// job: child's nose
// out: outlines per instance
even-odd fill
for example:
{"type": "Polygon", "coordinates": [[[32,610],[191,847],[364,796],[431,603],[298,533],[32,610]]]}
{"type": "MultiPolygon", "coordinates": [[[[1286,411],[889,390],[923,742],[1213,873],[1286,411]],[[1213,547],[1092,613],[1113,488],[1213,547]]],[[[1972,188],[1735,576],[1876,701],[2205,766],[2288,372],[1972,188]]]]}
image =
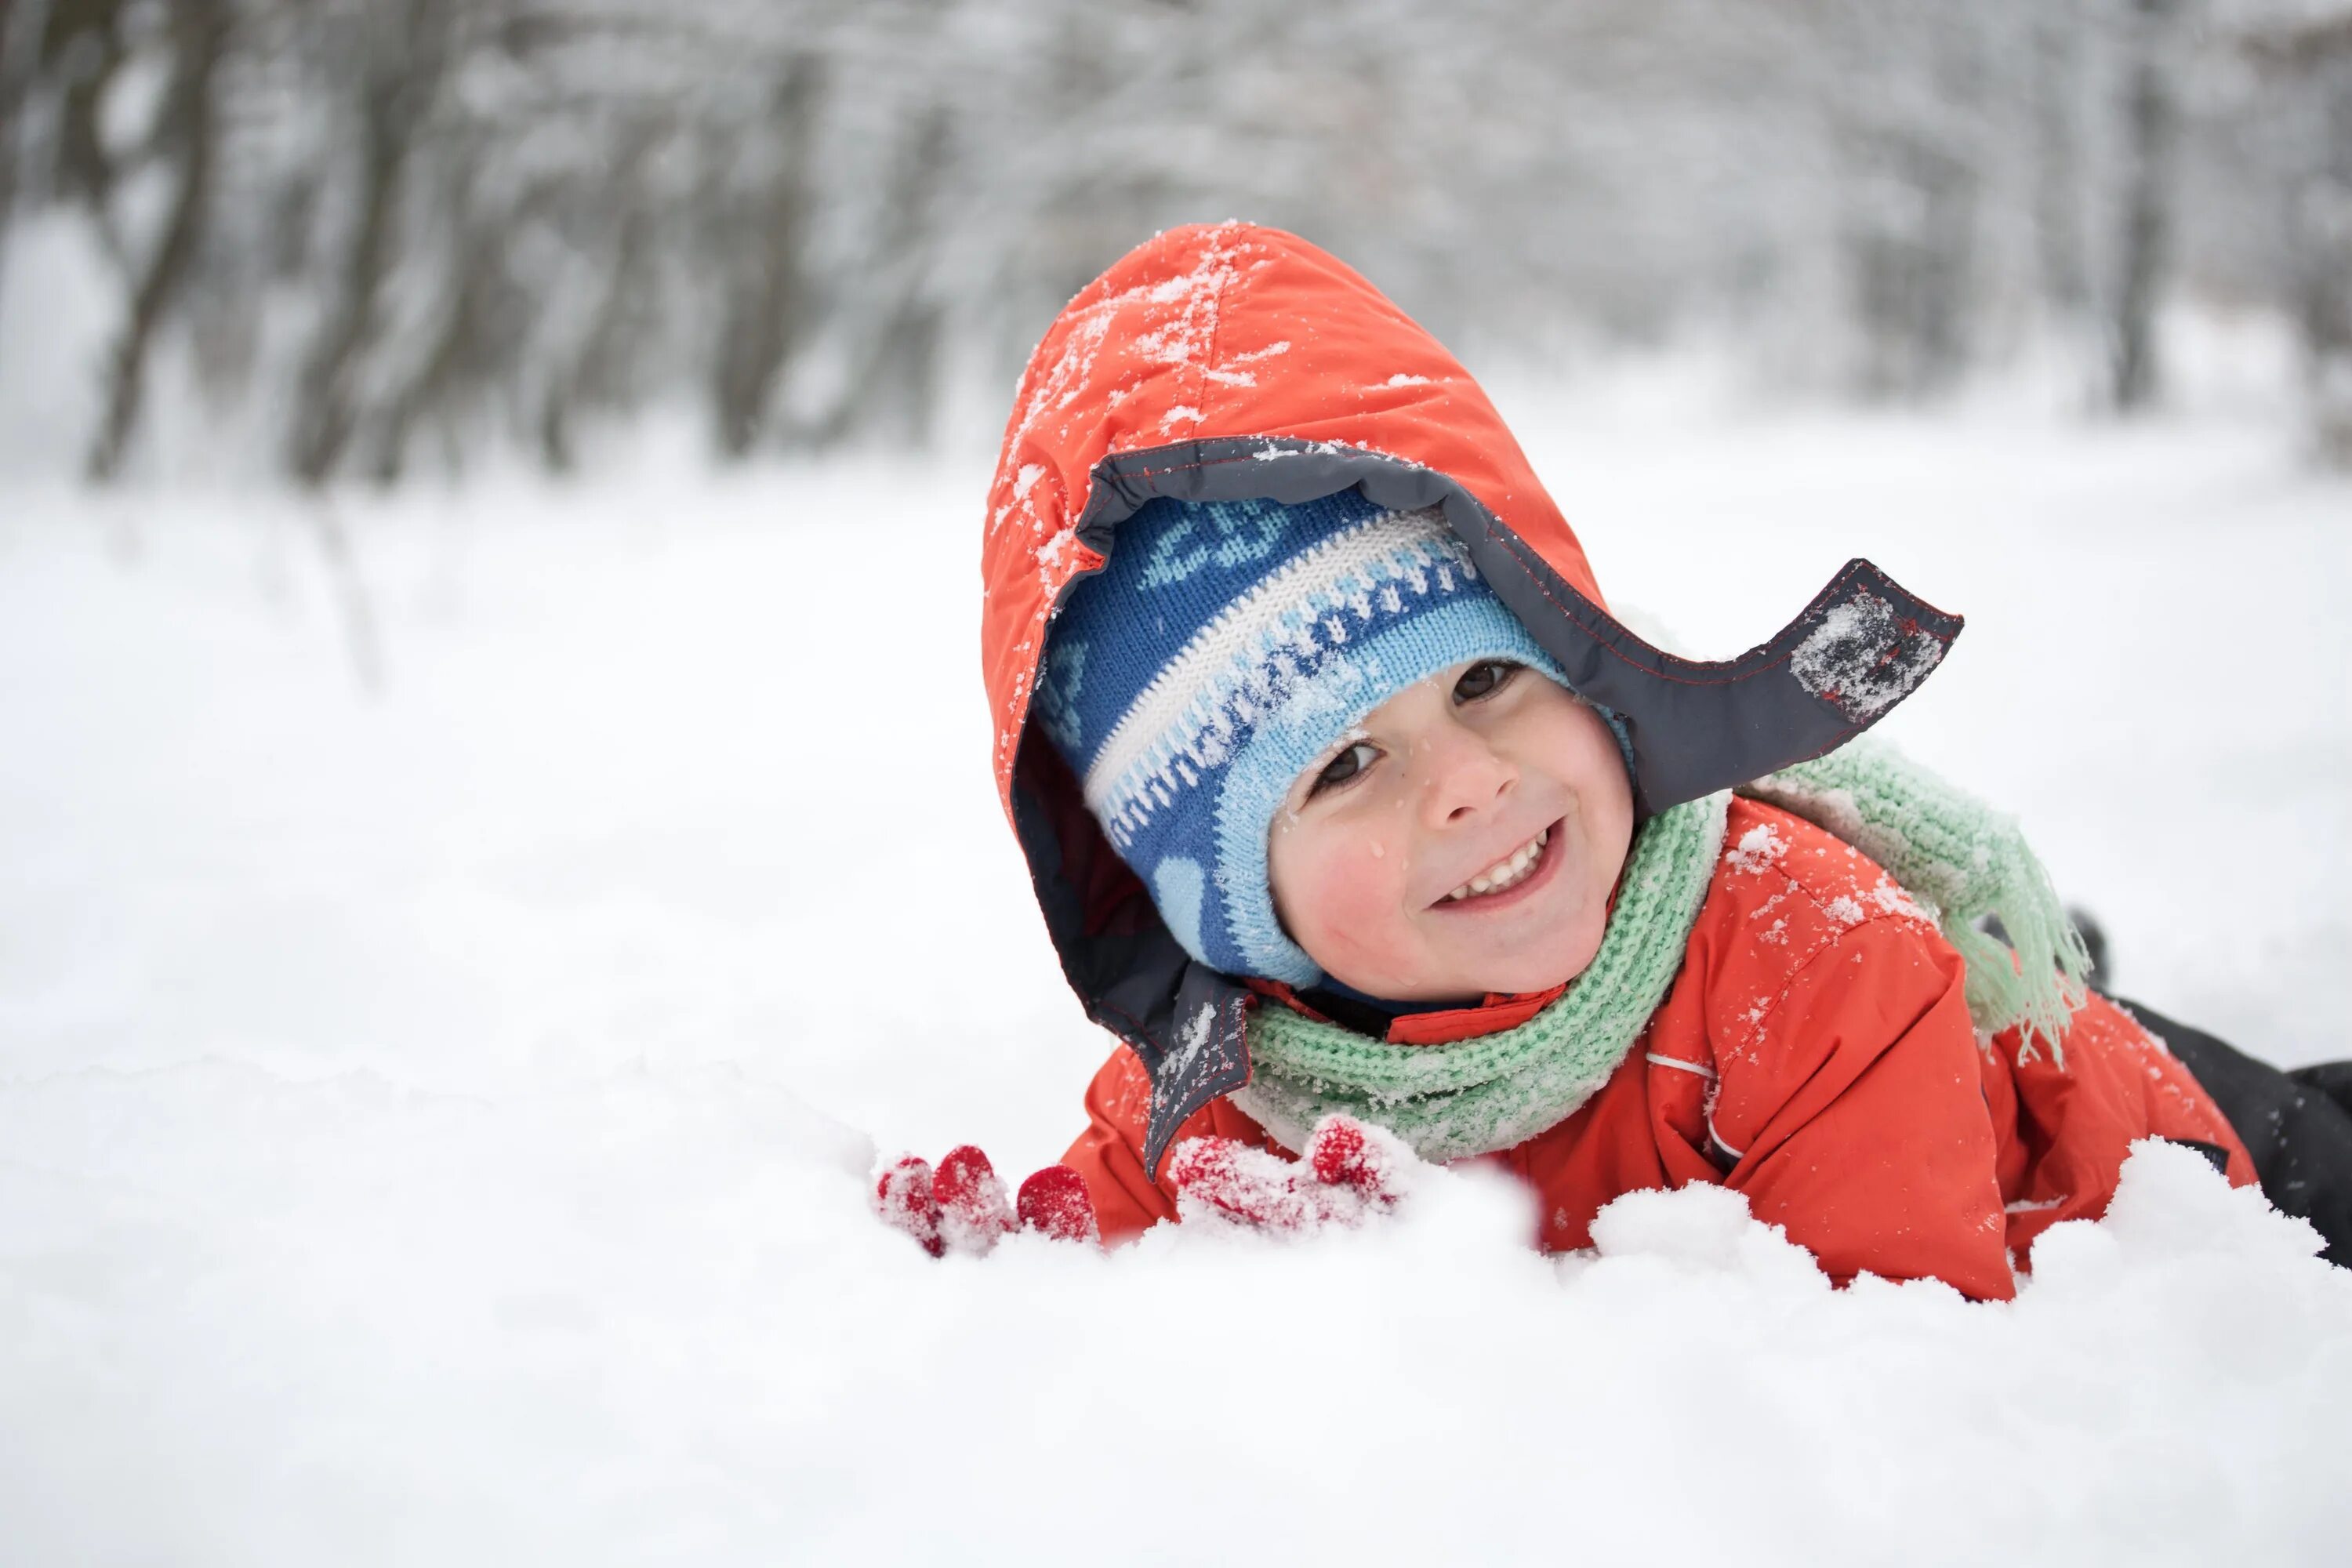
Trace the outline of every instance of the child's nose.
{"type": "Polygon", "coordinates": [[[1429,741],[1424,763],[1426,782],[1423,797],[1423,820],[1431,827],[1458,826],[1476,819],[1507,798],[1519,778],[1516,766],[1494,751],[1482,736],[1462,726],[1452,726],[1429,741]]]}

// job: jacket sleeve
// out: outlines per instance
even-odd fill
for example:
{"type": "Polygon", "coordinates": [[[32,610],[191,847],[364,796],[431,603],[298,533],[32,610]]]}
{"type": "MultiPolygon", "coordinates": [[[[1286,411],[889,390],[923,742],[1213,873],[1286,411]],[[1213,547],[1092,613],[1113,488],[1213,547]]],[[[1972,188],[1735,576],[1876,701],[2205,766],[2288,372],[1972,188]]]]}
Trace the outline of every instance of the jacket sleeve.
{"type": "Polygon", "coordinates": [[[1996,1164],[1998,1141],[1984,1095],[1976,1033],[1963,996],[1964,962],[1940,935],[1913,921],[1888,917],[1854,926],[1827,942],[1793,973],[1777,998],[1758,998],[1716,1042],[1719,1087],[1707,1119],[1717,1162],[1731,1162],[1725,1184],[1746,1194],[1756,1218],[1780,1226],[1842,1284],[1863,1271],[1892,1279],[1939,1278],[1976,1299],[2009,1299],[2015,1294],[1996,1164]]]}
{"type": "MultiPolygon", "coordinates": [[[[1163,1182],[1155,1183],[1145,1172],[1142,1152],[1152,1091],[1148,1073],[1135,1052],[1121,1043],[1097,1073],[1084,1096],[1088,1122],[1062,1159],[1084,1178],[1106,1245],[1131,1239],[1154,1224],[1178,1218],[1173,1190],[1163,1182]]],[[[1197,1136],[1223,1136],[1273,1148],[1255,1122],[1222,1097],[1198,1110],[1177,1129],[1170,1146],[1197,1136]]]]}

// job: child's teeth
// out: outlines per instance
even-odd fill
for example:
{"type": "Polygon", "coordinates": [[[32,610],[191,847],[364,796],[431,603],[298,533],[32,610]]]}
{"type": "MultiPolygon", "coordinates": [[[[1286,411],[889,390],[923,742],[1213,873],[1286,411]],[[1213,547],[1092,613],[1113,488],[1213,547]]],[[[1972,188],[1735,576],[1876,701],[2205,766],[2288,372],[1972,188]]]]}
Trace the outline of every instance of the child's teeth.
{"type": "Polygon", "coordinates": [[[1514,884],[1529,870],[1539,858],[1549,839],[1549,827],[1504,860],[1482,872],[1447,895],[1445,901],[1455,901],[1503,889],[1514,884]]]}

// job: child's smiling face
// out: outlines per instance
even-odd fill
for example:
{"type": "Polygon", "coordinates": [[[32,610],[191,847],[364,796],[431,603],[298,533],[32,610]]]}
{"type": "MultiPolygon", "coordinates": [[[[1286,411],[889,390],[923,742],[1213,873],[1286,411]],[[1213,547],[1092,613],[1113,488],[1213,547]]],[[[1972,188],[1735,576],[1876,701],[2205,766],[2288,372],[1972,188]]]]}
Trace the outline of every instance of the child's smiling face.
{"type": "Polygon", "coordinates": [[[1632,791],[1616,739],[1599,713],[1532,668],[1483,659],[1454,668],[1391,696],[1340,745],[1297,780],[1269,834],[1269,867],[1276,907],[1292,938],[1331,978],[1372,995],[1397,1001],[1475,1000],[1486,994],[1542,991],[1572,978],[1589,964],[1601,942],[1611,896],[1629,847],[1633,823],[1632,791]]]}

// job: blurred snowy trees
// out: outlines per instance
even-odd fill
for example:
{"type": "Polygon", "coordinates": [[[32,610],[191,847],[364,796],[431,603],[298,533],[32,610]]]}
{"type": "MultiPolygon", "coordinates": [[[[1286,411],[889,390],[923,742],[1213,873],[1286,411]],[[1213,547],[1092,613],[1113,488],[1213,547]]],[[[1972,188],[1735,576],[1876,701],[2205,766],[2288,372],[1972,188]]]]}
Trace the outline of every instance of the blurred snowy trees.
{"type": "Polygon", "coordinates": [[[1689,332],[1734,337],[1780,378],[1907,398],[2054,336],[2123,408],[2161,395],[2154,313],[2181,289],[2287,311],[2304,334],[2322,431],[2352,448],[2352,7],[2347,0],[0,0],[0,268],[13,223],[77,221],[95,234],[119,304],[86,466],[98,478],[121,470],[160,397],[268,443],[274,465],[306,482],[450,463],[509,442],[565,467],[599,426],[688,395],[721,453],[927,437],[961,388],[1001,395],[1028,343],[1074,289],[1154,227],[1237,215],[1295,228],[1348,258],[1481,365],[1560,362],[1607,345],[1689,332]]]}
{"type": "Polygon", "coordinates": [[[2333,461],[2352,467],[2352,6],[2338,0],[2274,0],[2247,8],[2233,35],[2251,72],[2236,87],[2246,107],[2239,130],[2249,160],[2276,180],[2282,197],[2268,214],[2256,247],[2274,259],[2277,289],[2298,326],[2315,433],[2333,461]]]}

